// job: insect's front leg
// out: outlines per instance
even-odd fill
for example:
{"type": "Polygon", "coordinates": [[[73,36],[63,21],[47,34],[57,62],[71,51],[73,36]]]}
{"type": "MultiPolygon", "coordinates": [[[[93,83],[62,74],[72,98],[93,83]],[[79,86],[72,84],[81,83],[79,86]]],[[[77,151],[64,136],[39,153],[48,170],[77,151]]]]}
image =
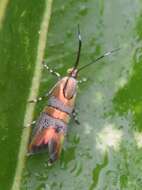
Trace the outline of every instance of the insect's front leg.
{"type": "Polygon", "coordinates": [[[72,116],[76,124],[80,125],[80,123],[77,116],[78,114],[75,108],[72,113],[72,116]]]}
{"type": "Polygon", "coordinates": [[[48,66],[45,61],[42,61],[42,63],[44,67],[45,68],[53,75],[57,77],[59,80],[61,77],[61,75],[59,73],[52,69],[48,67],[48,66]]]}
{"type": "Polygon", "coordinates": [[[78,84],[81,84],[86,82],[87,80],[87,78],[83,78],[80,80],[78,80],[78,84]]]}

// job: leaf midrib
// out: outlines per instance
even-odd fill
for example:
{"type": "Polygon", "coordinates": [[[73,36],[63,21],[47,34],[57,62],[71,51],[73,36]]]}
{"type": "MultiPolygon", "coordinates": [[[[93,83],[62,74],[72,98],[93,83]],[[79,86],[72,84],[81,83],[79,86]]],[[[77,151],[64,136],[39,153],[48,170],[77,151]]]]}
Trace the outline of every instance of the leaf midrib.
{"type": "MultiPolygon", "coordinates": [[[[43,17],[40,28],[39,40],[37,50],[37,55],[35,64],[35,68],[34,72],[31,86],[28,100],[35,99],[37,96],[40,84],[40,81],[42,73],[42,66],[41,62],[42,62],[46,45],[48,29],[51,16],[52,6],[53,0],[46,0],[45,3],[45,9],[43,15],[43,17]]],[[[20,187],[22,176],[23,171],[25,164],[28,140],[29,140],[30,132],[30,127],[24,127],[23,130],[21,137],[21,141],[19,151],[18,157],[16,170],[15,171],[15,175],[12,186],[11,190],[20,190],[20,187]]],[[[35,104],[29,104],[27,103],[24,120],[24,122],[23,126],[25,126],[30,123],[32,122],[35,104]]]]}

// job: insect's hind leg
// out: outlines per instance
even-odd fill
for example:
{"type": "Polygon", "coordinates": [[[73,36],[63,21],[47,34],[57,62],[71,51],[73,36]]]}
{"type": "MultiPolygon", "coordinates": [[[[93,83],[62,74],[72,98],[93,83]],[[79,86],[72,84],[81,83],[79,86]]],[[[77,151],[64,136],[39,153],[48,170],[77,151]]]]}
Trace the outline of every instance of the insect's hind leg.
{"type": "Polygon", "coordinates": [[[36,120],[35,120],[30,123],[29,123],[24,127],[32,127],[36,122],[36,120]]]}
{"type": "Polygon", "coordinates": [[[76,124],[80,125],[80,123],[77,116],[78,114],[76,110],[74,109],[72,113],[72,117],[76,124]]]}

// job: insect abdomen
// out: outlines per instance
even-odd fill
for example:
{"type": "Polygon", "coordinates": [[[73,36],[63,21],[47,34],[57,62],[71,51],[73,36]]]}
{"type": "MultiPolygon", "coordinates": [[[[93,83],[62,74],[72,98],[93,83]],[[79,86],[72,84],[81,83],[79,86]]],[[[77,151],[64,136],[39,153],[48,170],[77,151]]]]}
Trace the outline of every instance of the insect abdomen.
{"type": "Polygon", "coordinates": [[[51,106],[46,107],[44,109],[44,113],[46,113],[53,118],[61,120],[65,123],[68,123],[69,122],[69,118],[70,118],[69,114],[58,109],[51,106]]]}

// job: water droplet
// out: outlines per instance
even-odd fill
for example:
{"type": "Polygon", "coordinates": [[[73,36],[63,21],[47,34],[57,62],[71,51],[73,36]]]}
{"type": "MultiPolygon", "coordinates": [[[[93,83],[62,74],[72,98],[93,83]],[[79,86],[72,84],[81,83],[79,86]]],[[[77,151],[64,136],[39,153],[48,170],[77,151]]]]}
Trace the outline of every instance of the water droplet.
{"type": "Polygon", "coordinates": [[[67,37],[71,37],[72,35],[72,31],[70,30],[69,29],[66,33],[67,37]]]}
{"type": "Polygon", "coordinates": [[[64,13],[65,9],[65,5],[62,5],[60,9],[61,13],[64,13]]]}
{"type": "Polygon", "coordinates": [[[50,186],[46,183],[47,184],[43,183],[39,185],[36,189],[37,190],[51,190],[50,186]]]}
{"type": "Polygon", "coordinates": [[[26,15],[26,11],[24,10],[21,14],[20,16],[23,17],[26,15]]]}
{"type": "Polygon", "coordinates": [[[55,46],[54,43],[50,43],[52,44],[49,44],[49,48],[53,48],[55,46]]]}
{"type": "Polygon", "coordinates": [[[85,16],[87,14],[88,10],[88,8],[84,5],[83,4],[80,8],[79,13],[80,15],[85,16]]]}
{"type": "Polygon", "coordinates": [[[142,60],[142,48],[140,47],[141,48],[137,48],[135,56],[135,60],[137,64],[138,63],[142,60]]]}

